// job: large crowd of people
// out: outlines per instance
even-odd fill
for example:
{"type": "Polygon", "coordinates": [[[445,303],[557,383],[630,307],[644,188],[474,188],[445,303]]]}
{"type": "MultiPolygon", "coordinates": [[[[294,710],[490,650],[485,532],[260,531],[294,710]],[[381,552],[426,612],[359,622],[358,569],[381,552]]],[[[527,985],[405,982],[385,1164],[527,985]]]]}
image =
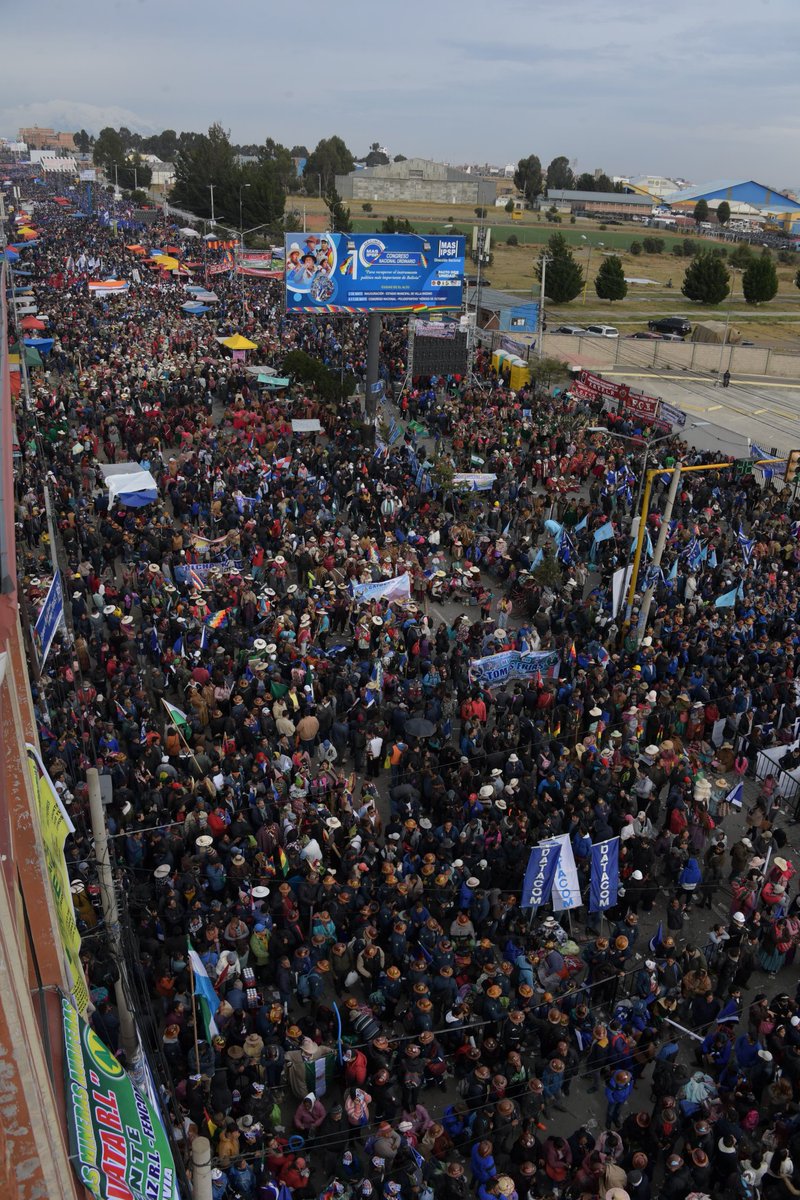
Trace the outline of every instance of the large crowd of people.
{"type": "MultiPolygon", "coordinates": [[[[17,408],[16,506],[21,588],[32,621],[49,587],[51,550],[58,554],[69,618],[33,687],[43,757],[78,831],[67,848],[97,1035],[121,1054],[115,971],[99,922],[85,770],[94,765],[110,780],[107,814],[131,952],[126,968],[162,1081],[165,1109],[181,1156],[199,1133],[212,1139],[214,1200],[261,1200],[278,1195],[437,1200],[600,1196],[605,1200],[796,1195],[800,1186],[800,1012],[793,964],[800,936],[786,771],[796,766],[800,509],[788,495],[724,467],[681,477],[660,569],[642,562],[633,612],[614,611],[612,576],[628,562],[644,429],[563,388],[513,391],[480,351],[469,379],[415,380],[383,410],[376,446],[365,435],[360,393],[334,401],[301,384],[273,388],[218,342],[234,332],[257,344],[250,360],[279,373],[288,351],[300,348],[340,376],[364,377],[365,324],[358,319],[283,317],[279,282],[205,271],[222,254],[161,220],[126,231],[130,212],[100,191],[88,217],[21,173],[17,180],[37,235],[10,281],[32,293],[53,345],[29,371],[17,408]],[[532,846],[568,834],[585,903],[568,914],[523,908],[522,880],[532,846]],[[550,651],[548,670],[490,688],[476,682],[473,661],[505,650],[550,651]],[[591,844],[620,837],[618,901],[604,912],[587,912],[591,844]],[[158,499],[138,508],[110,501],[100,465],[143,462],[158,484],[158,499]],[[172,247],[218,298],[199,316],[184,312],[186,276],[145,267],[147,252],[172,247]],[[197,954],[220,1002],[209,1028],[194,1004],[190,950],[197,954]],[[408,597],[363,600],[356,586],[408,576],[408,597]],[[487,491],[453,489],[451,473],[476,470],[496,477],[487,491]],[[131,282],[125,293],[95,297],[87,283],[108,278],[131,282]],[[636,637],[637,608],[647,582],[655,589],[647,626],[636,637]],[[765,775],[758,755],[778,746],[785,758],[765,775]],[[293,433],[296,419],[318,418],[322,434],[293,433]],[[58,544],[48,543],[46,485],[58,544]],[[591,1093],[603,1099],[600,1123],[590,1118],[591,1093]]],[[[381,371],[389,385],[405,380],[405,322],[385,320],[381,371]]],[[[650,451],[659,466],[716,462],[673,434],[650,451]]],[[[654,488],[646,535],[657,541],[669,483],[667,475],[654,488]]]]}

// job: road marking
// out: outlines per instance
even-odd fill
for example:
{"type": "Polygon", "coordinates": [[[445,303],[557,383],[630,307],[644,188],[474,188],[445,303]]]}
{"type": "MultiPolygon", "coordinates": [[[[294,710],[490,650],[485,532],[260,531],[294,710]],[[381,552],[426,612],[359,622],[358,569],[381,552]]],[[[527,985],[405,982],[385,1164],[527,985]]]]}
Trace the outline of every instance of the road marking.
{"type": "Polygon", "coordinates": [[[760,408],[762,409],[754,410],[752,415],[760,415],[768,411],[766,408],[760,408]]]}
{"type": "Polygon", "coordinates": [[[707,407],[706,411],[711,412],[719,410],[723,408],[723,405],[719,404],[715,404],[707,407]]]}

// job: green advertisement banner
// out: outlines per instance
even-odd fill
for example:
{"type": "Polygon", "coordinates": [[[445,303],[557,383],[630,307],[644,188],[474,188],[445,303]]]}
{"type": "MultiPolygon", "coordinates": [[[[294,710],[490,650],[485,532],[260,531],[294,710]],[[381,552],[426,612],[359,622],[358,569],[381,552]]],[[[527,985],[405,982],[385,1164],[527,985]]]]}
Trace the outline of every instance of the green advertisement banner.
{"type": "Polygon", "coordinates": [[[82,1183],[98,1200],[177,1200],[175,1169],[170,1145],[160,1119],[148,1099],[139,1093],[117,1059],[78,1014],[68,1000],[61,999],[65,1047],[65,1079],[70,1148],[73,1164],[82,1183]]]}

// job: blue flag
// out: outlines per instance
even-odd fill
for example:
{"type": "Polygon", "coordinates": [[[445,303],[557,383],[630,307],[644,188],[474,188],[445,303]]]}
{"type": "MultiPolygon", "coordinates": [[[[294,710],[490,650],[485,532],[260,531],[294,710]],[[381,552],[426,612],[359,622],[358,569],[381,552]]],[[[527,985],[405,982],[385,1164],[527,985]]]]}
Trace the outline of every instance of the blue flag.
{"type": "Polygon", "coordinates": [[[715,599],[714,604],[715,608],[734,608],[738,595],[738,588],[734,588],[729,591],[720,595],[715,599]]]}
{"type": "Polygon", "coordinates": [[[587,518],[585,516],[581,522],[580,520],[576,526],[575,525],[574,533],[580,533],[582,529],[586,529],[586,522],[587,518]]]}
{"type": "Polygon", "coordinates": [[[741,550],[745,566],[748,566],[752,557],[752,553],[755,542],[747,538],[740,524],[737,536],[737,542],[741,550]]]}
{"type": "Polygon", "coordinates": [[[591,848],[591,869],[589,907],[590,912],[603,911],[617,904],[619,877],[619,837],[607,841],[593,844],[591,848]]]}
{"type": "Polygon", "coordinates": [[[652,953],[656,954],[660,948],[663,940],[663,922],[659,921],[656,932],[650,940],[649,943],[649,948],[652,953]]]}
{"type": "Polygon", "coordinates": [[[716,553],[715,548],[711,547],[708,553],[707,563],[710,568],[715,569],[718,565],[716,553]]]}
{"type": "Polygon", "coordinates": [[[561,843],[543,844],[534,847],[531,851],[522,889],[521,909],[537,909],[549,900],[561,849],[561,843]]]}
{"type": "Polygon", "coordinates": [[[593,539],[594,543],[599,543],[613,539],[615,535],[612,523],[609,521],[595,531],[593,539]]]}
{"type": "Polygon", "coordinates": [[[676,559],[673,564],[667,578],[669,582],[674,582],[677,580],[678,570],[678,560],[676,559]]]}
{"type": "Polygon", "coordinates": [[[743,802],[743,782],[739,781],[729,792],[725,798],[726,802],[737,808],[741,809],[743,802]]]}

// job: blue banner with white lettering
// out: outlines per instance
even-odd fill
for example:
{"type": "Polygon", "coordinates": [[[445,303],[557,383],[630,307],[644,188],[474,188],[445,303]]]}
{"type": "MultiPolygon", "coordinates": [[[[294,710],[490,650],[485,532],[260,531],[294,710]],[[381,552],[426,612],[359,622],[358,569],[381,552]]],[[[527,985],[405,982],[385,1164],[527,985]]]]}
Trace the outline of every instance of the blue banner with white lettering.
{"type": "Polygon", "coordinates": [[[533,679],[540,673],[543,677],[549,674],[555,677],[559,663],[559,656],[557,652],[549,651],[533,651],[529,652],[511,651],[504,651],[497,654],[469,661],[469,678],[474,684],[488,688],[500,686],[511,679],[533,679]]]}
{"type": "Polygon", "coordinates": [[[617,904],[619,879],[619,837],[591,845],[591,856],[590,899],[589,912],[603,911],[617,904]]]}
{"type": "Polygon", "coordinates": [[[522,889],[521,909],[537,909],[543,904],[549,901],[557,866],[561,853],[561,843],[544,843],[534,847],[531,851],[522,889]]]}
{"type": "Polygon", "coordinates": [[[39,658],[40,665],[43,666],[55,635],[64,618],[64,604],[60,573],[57,572],[53,579],[42,607],[38,615],[34,628],[34,640],[39,658]]]}

